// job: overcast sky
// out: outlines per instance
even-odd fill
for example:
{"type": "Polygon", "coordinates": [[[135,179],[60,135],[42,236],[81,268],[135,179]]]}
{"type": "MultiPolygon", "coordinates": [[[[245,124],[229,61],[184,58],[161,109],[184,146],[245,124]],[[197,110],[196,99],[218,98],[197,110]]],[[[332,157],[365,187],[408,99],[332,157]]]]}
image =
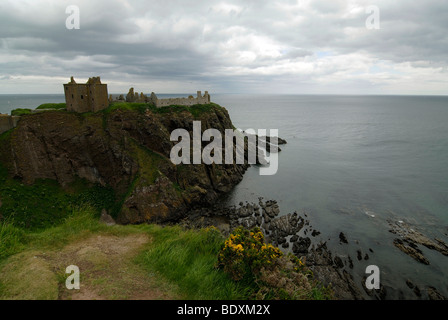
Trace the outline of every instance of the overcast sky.
{"type": "Polygon", "coordinates": [[[211,93],[384,94],[448,94],[448,2],[444,0],[413,1],[409,0],[360,1],[344,0],[292,0],[270,1],[255,0],[239,1],[230,0],[204,1],[180,0],[146,1],[140,0],[0,0],[0,93],[63,93],[62,83],[67,83],[71,75],[79,82],[85,82],[89,76],[101,76],[110,93],[126,93],[131,85],[138,91],[162,93],[188,93],[207,90],[211,93]],[[65,12],[69,4],[79,7],[80,29],[66,29],[66,21],[70,15],[65,12]],[[367,9],[372,4],[379,9],[379,29],[366,28],[366,20],[375,17],[367,9]]]}

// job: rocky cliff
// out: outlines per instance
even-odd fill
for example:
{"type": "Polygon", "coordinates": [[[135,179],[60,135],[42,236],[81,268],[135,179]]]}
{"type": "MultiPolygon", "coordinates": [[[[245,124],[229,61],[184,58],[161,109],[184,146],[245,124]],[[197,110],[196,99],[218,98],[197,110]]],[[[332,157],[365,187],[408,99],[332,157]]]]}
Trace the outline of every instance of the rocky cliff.
{"type": "Polygon", "coordinates": [[[157,110],[149,108],[110,108],[102,112],[82,114],[63,111],[51,111],[23,116],[16,128],[3,135],[0,147],[0,163],[7,168],[10,176],[22,180],[24,184],[32,184],[38,179],[54,179],[63,187],[79,178],[113,188],[121,208],[116,217],[119,223],[160,222],[177,218],[196,204],[208,204],[214,202],[220,194],[230,191],[242,178],[248,164],[220,165],[215,164],[175,165],[169,159],[171,149],[176,142],[170,142],[170,134],[174,129],[183,128],[192,133],[194,120],[201,120],[202,131],[211,128],[218,129],[224,137],[224,130],[234,128],[226,109],[214,104],[192,108],[177,108],[173,107],[157,110]]]}

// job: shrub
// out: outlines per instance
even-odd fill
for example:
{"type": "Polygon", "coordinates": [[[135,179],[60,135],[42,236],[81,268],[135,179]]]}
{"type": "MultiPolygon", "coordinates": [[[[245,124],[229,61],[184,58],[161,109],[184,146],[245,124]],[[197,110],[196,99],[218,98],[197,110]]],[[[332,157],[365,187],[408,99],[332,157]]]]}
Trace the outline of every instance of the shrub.
{"type": "Polygon", "coordinates": [[[268,269],[274,267],[279,259],[283,254],[278,248],[264,242],[264,235],[258,227],[250,230],[240,227],[233,232],[225,242],[223,247],[218,257],[218,266],[223,268],[236,282],[248,277],[250,278],[260,273],[262,268],[268,269]]]}
{"type": "Polygon", "coordinates": [[[313,274],[300,259],[292,254],[285,255],[278,248],[266,243],[262,231],[257,227],[251,230],[239,226],[226,240],[218,256],[218,267],[224,270],[235,281],[240,282],[244,282],[252,288],[252,297],[258,300],[267,299],[332,299],[332,291],[313,280],[313,274]]]}

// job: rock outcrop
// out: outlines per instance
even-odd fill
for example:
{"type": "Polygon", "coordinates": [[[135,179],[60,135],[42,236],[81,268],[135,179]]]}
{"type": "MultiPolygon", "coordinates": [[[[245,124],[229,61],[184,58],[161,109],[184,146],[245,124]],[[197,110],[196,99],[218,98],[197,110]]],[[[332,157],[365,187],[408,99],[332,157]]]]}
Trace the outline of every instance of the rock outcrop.
{"type": "Polygon", "coordinates": [[[159,112],[150,109],[142,110],[118,110],[88,114],[80,114],[68,112],[45,112],[23,116],[19,124],[0,147],[0,163],[8,169],[10,176],[20,179],[27,184],[31,184],[37,179],[52,179],[58,181],[61,186],[66,186],[78,178],[83,178],[90,182],[112,187],[122,203],[121,210],[115,218],[118,223],[160,222],[179,218],[190,207],[197,204],[209,204],[216,200],[220,194],[230,191],[242,178],[249,164],[175,165],[170,161],[170,150],[176,142],[170,141],[170,134],[174,129],[183,128],[192,133],[194,120],[201,120],[202,131],[211,128],[217,129],[224,135],[225,130],[234,128],[226,109],[213,104],[210,108],[193,113],[187,110],[175,110],[159,112]]]}
{"type": "Polygon", "coordinates": [[[396,221],[398,222],[389,221],[390,232],[399,236],[399,238],[394,239],[393,244],[400,250],[414,259],[424,264],[429,265],[430,261],[424,256],[422,251],[417,245],[422,245],[429,249],[437,251],[446,256],[448,256],[448,246],[443,240],[439,239],[431,239],[427,236],[418,231],[415,226],[411,226],[411,225],[403,221],[396,221]]]}

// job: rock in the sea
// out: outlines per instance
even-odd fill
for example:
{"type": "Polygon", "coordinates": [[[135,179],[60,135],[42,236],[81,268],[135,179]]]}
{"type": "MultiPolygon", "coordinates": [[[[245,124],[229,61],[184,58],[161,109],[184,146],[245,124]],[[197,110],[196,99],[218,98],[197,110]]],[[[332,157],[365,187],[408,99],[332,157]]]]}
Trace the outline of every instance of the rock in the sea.
{"type": "Polygon", "coordinates": [[[428,237],[420,232],[416,230],[416,228],[403,221],[397,222],[396,223],[389,221],[391,228],[390,232],[396,234],[400,236],[409,243],[420,244],[430,249],[435,250],[443,254],[443,255],[448,256],[448,245],[442,240],[437,238],[433,240],[428,237]]]}
{"type": "Polygon", "coordinates": [[[425,258],[421,250],[414,244],[402,240],[397,238],[393,242],[396,247],[406,254],[410,256],[415,259],[415,260],[424,264],[429,265],[429,261],[425,258]]]}
{"type": "Polygon", "coordinates": [[[357,250],[357,257],[358,261],[362,260],[362,252],[359,250],[357,250]]]}
{"type": "Polygon", "coordinates": [[[432,287],[428,287],[427,290],[427,292],[429,300],[447,300],[446,297],[445,297],[436,290],[436,288],[432,287]]]}
{"type": "Polygon", "coordinates": [[[338,256],[337,255],[334,259],[334,263],[337,268],[343,268],[344,266],[342,259],[338,256]]]}
{"type": "Polygon", "coordinates": [[[311,242],[310,238],[306,237],[307,238],[299,237],[297,241],[294,243],[293,248],[293,252],[298,255],[303,255],[308,253],[308,248],[310,247],[311,243],[311,242]]]}
{"type": "Polygon", "coordinates": [[[340,243],[342,243],[347,244],[348,242],[346,237],[344,233],[342,232],[340,232],[339,237],[340,243]]]}

